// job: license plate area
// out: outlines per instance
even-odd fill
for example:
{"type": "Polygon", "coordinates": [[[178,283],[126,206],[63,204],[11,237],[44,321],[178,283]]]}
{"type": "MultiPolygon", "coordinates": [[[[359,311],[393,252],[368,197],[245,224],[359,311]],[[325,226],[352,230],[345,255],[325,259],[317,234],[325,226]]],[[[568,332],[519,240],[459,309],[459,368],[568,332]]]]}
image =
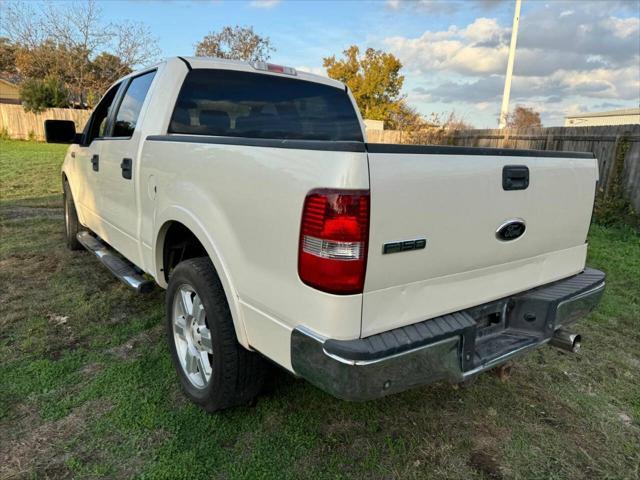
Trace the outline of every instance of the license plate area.
{"type": "Polygon", "coordinates": [[[473,353],[468,360],[464,363],[466,368],[476,368],[494,360],[510,352],[531,344],[538,342],[542,331],[542,325],[536,325],[536,322],[520,322],[513,316],[517,309],[517,303],[512,299],[504,299],[467,310],[476,323],[475,337],[472,341],[473,345],[473,353]]]}
{"type": "Polygon", "coordinates": [[[471,309],[469,313],[476,322],[476,341],[480,341],[485,338],[500,334],[508,328],[509,301],[500,301],[478,307],[471,309]]]}

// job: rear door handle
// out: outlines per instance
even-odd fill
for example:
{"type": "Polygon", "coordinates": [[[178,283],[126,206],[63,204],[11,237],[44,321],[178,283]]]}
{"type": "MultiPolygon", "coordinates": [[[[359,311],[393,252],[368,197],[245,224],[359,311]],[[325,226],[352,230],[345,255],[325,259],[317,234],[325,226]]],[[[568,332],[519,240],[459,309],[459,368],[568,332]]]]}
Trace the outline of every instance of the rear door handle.
{"type": "Polygon", "coordinates": [[[527,166],[523,165],[508,165],[503,167],[502,174],[502,185],[504,190],[523,190],[528,188],[529,184],[529,170],[527,166]]]}
{"type": "Polygon", "coordinates": [[[132,177],[132,159],[130,158],[123,158],[121,165],[122,173],[122,177],[126,179],[131,179],[132,177]]]}
{"type": "Polygon", "coordinates": [[[93,171],[99,171],[99,156],[100,155],[94,154],[91,159],[92,167],[93,171]]]}

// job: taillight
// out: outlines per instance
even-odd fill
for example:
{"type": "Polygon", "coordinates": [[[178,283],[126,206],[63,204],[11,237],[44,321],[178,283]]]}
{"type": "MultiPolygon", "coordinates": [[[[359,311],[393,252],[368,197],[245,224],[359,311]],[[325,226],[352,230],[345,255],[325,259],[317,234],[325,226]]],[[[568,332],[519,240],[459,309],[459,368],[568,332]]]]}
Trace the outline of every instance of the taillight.
{"type": "Polygon", "coordinates": [[[323,189],[311,191],[305,199],[301,224],[298,267],[299,275],[304,283],[325,292],[336,294],[353,294],[362,293],[364,284],[367,255],[369,228],[369,190],[333,190],[323,189]]]}

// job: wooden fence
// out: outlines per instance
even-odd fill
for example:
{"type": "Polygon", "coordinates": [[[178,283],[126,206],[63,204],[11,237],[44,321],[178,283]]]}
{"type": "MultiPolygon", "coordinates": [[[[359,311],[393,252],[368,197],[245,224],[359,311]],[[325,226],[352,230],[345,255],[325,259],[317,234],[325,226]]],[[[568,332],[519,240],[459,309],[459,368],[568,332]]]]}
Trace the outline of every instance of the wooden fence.
{"type": "Polygon", "coordinates": [[[425,143],[464,146],[591,152],[595,154],[599,164],[600,174],[599,190],[601,194],[607,194],[611,189],[614,182],[619,181],[636,212],[640,212],[640,125],[616,125],[610,126],[576,127],[555,127],[531,129],[494,129],[447,132],[430,131],[413,133],[390,130],[380,131],[367,131],[369,142],[386,143],[425,143]],[[623,166],[619,165],[618,161],[623,161],[623,166]]]}
{"type": "Polygon", "coordinates": [[[37,114],[25,111],[22,105],[0,104],[0,132],[6,134],[11,138],[20,139],[30,139],[42,141],[45,139],[44,134],[44,121],[48,119],[69,120],[74,121],[77,130],[81,130],[84,126],[91,113],[89,110],[85,110],[54,108],[49,109],[37,114]]]}
{"type": "MultiPolygon", "coordinates": [[[[466,131],[444,132],[435,130],[415,133],[391,130],[369,130],[367,134],[370,142],[379,143],[414,143],[443,144],[464,146],[593,152],[598,160],[600,171],[600,188],[602,194],[607,194],[615,181],[620,183],[636,211],[640,213],[640,125],[618,125],[614,126],[570,127],[554,127],[539,129],[470,130],[466,131]],[[623,161],[622,167],[617,163],[623,161]]],[[[90,114],[88,110],[63,109],[53,108],[38,114],[25,112],[22,105],[0,104],[0,133],[6,133],[10,138],[44,140],[44,119],[61,119],[75,121],[77,131],[82,129],[90,114]]]]}

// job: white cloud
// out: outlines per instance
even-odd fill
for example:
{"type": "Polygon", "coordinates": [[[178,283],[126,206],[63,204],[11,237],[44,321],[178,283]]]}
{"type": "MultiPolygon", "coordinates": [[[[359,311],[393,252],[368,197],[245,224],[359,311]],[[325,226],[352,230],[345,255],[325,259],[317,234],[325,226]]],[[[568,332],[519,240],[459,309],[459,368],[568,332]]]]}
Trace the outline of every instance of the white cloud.
{"type": "Polygon", "coordinates": [[[498,25],[496,19],[479,18],[463,29],[453,26],[447,30],[435,32],[427,31],[418,38],[392,37],[385,40],[385,44],[397,55],[408,69],[426,73],[434,69],[452,71],[464,74],[490,74],[504,71],[508,49],[505,39],[506,29],[498,25]]]}
{"type": "Polygon", "coordinates": [[[279,4],[282,0],[253,0],[250,2],[250,6],[256,8],[262,8],[267,9],[272,8],[279,4]]]}
{"type": "Polygon", "coordinates": [[[636,18],[632,17],[623,19],[614,17],[610,17],[602,22],[603,24],[608,27],[616,37],[623,38],[634,36],[637,40],[640,29],[640,18],[636,18]]]}
{"type": "MultiPolygon", "coordinates": [[[[568,68],[589,70],[604,67],[619,67],[633,60],[633,55],[639,53],[640,20],[636,18],[623,19],[610,16],[602,16],[587,24],[583,15],[575,14],[561,18],[547,13],[543,16],[536,13],[523,18],[520,29],[515,70],[520,75],[537,75],[548,74],[560,68],[568,68]]],[[[385,45],[400,58],[407,69],[425,73],[434,69],[454,72],[466,75],[503,73],[506,66],[510,28],[499,24],[496,19],[478,18],[464,28],[453,26],[441,31],[427,31],[418,37],[390,37],[384,40],[385,45]]]]}
{"type": "Polygon", "coordinates": [[[427,14],[449,14],[453,11],[458,11],[463,9],[467,10],[471,8],[485,10],[492,9],[510,0],[386,0],[386,6],[394,10],[398,10],[401,8],[409,8],[419,12],[423,12],[427,14]]]}
{"type": "MultiPolygon", "coordinates": [[[[562,113],[572,109],[590,110],[599,105],[639,105],[640,99],[640,19],[635,11],[624,19],[624,13],[613,14],[608,2],[567,2],[558,1],[545,4],[532,4],[521,19],[511,96],[512,106],[518,103],[535,105],[549,119],[562,120],[562,113]]],[[[410,90],[407,98],[428,112],[431,104],[448,104],[457,109],[469,108],[482,118],[491,118],[501,99],[511,26],[507,19],[503,25],[497,19],[481,17],[466,25],[456,25],[440,30],[428,30],[415,37],[402,36],[390,37],[383,40],[385,47],[397,55],[403,64],[410,90]]]]}

